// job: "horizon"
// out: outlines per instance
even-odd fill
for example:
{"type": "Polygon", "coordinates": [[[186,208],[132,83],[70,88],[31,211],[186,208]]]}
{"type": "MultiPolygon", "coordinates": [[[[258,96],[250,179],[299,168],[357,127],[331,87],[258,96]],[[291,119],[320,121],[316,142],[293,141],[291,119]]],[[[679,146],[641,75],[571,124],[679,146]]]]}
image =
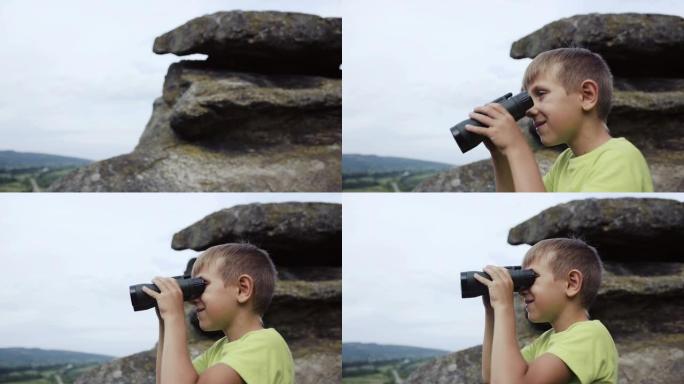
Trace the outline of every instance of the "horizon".
{"type": "Polygon", "coordinates": [[[325,193],[251,193],[193,194],[190,200],[187,194],[169,193],[141,194],[120,193],[104,194],[4,194],[0,204],[0,244],[0,254],[5,270],[10,271],[3,279],[5,289],[0,291],[0,306],[6,309],[0,320],[0,348],[15,347],[73,351],[122,357],[154,348],[158,334],[156,315],[153,310],[134,312],[131,306],[128,287],[133,284],[148,282],[155,276],[176,276],[184,271],[188,260],[200,253],[189,249],[178,251],[171,249],[172,235],[211,214],[225,208],[254,203],[314,202],[342,203],[342,196],[325,193]]]}
{"type": "MultiPolygon", "coordinates": [[[[506,241],[511,228],[556,205],[578,200],[644,196],[637,193],[618,193],[504,194],[494,199],[482,199],[482,194],[398,194],[350,193],[343,197],[343,325],[342,342],[354,342],[401,345],[452,351],[458,351],[481,344],[485,317],[480,298],[462,299],[460,295],[459,271],[478,270],[488,264],[508,266],[519,264],[530,245],[511,245],[506,241]],[[458,242],[453,238],[458,233],[458,242]]],[[[654,198],[684,201],[682,193],[660,193],[654,198]]]]}
{"type": "Polygon", "coordinates": [[[283,0],[252,1],[248,0],[234,0],[229,3],[201,0],[191,2],[176,0],[125,1],[96,3],[85,0],[73,0],[59,3],[34,0],[10,1],[0,1],[0,22],[4,32],[0,37],[3,48],[3,59],[0,63],[0,70],[7,75],[0,78],[0,133],[4,145],[20,152],[30,152],[82,158],[98,161],[131,152],[137,144],[152,114],[153,101],[161,96],[167,70],[171,64],[184,60],[206,59],[207,55],[197,54],[182,56],[171,54],[157,55],[151,50],[155,38],[197,17],[221,11],[237,10],[302,12],[325,17],[341,17],[341,0],[287,2],[283,0]],[[121,19],[127,20],[125,27],[120,24],[121,19]]]}

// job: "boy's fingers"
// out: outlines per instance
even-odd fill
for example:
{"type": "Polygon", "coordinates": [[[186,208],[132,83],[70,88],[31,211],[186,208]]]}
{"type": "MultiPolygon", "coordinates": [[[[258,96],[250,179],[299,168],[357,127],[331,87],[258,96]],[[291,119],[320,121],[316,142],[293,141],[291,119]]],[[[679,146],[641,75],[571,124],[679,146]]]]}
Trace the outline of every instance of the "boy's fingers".
{"type": "Polygon", "coordinates": [[[491,117],[487,115],[476,111],[477,112],[473,112],[469,113],[469,117],[474,120],[478,121],[483,124],[487,126],[491,126],[492,125],[494,121],[491,117]]]}
{"type": "Polygon", "coordinates": [[[499,267],[489,265],[484,268],[484,271],[488,273],[491,276],[492,280],[498,280],[502,278],[499,267]]]}
{"type": "Polygon", "coordinates": [[[155,284],[160,290],[162,292],[173,290],[173,286],[168,280],[168,278],[160,277],[156,277],[152,280],[155,284]]]}
{"type": "Polygon", "coordinates": [[[491,280],[488,279],[483,276],[480,275],[476,273],[474,274],[474,278],[483,284],[487,286],[488,286],[492,283],[491,280]]]}
{"type": "Polygon", "coordinates": [[[145,286],[142,287],[143,292],[156,299],[157,297],[160,293],[157,292],[145,286]]]}
{"type": "Polygon", "coordinates": [[[489,128],[481,127],[470,125],[466,125],[465,128],[467,131],[481,135],[489,138],[490,131],[489,128]]]}
{"type": "Polygon", "coordinates": [[[510,114],[503,106],[497,103],[492,103],[487,105],[493,110],[500,114],[504,115],[506,114],[510,114]]]}

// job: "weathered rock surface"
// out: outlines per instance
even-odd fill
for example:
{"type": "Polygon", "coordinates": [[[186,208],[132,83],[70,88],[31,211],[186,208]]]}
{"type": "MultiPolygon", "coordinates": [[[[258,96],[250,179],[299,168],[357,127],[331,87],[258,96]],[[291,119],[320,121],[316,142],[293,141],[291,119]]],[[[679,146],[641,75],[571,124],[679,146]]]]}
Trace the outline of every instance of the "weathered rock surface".
{"type": "MultiPolygon", "coordinates": [[[[341,191],[341,79],[324,77],[319,74],[264,73],[236,71],[221,61],[204,61],[182,61],[171,65],[164,82],[163,95],[155,101],[152,115],[135,149],[131,153],[100,161],[74,171],[51,185],[50,191],[121,192],[220,192],[275,191],[286,192],[341,191]]],[[[180,28],[163,40],[171,44],[193,28],[180,28]]],[[[278,17],[276,11],[251,27],[256,28],[278,17]]],[[[229,22],[232,17],[217,17],[211,20],[229,22]]],[[[293,35],[282,35],[280,39],[296,39],[293,35]]],[[[266,40],[275,29],[258,38],[266,40]]],[[[290,23],[288,15],[282,15],[285,24],[290,23]]],[[[261,45],[256,43],[251,49],[255,53],[261,45]]],[[[306,19],[296,17],[299,23],[306,19]]]]}
{"type": "Polygon", "coordinates": [[[626,13],[620,14],[603,14],[594,13],[564,18],[551,23],[513,43],[510,54],[514,58],[532,58],[545,51],[563,47],[582,47],[600,53],[608,63],[614,75],[627,76],[637,76],[658,74],[662,76],[682,77],[684,73],[680,59],[684,53],[684,18],[677,16],[653,14],[626,13]]]}
{"type": "MultiPolygon", "coordinates": [[[[679,89],[670,91],[648,91],[641,89],[625,91],[615,89],[613,97],[613,102],[608,121],[608,125],[612,135],[618,137],[626,137],[643,151],[650,165],[652,154],[657,154],[658,150],[666,150],[678,153],[684,152],[684,109],[684,84],[679,89]]],[[[680,159],[676,164],[683,164],[680,159]]]]}
{"type": "MultiPolygon", "coordinates": [[[[597,245],[604,261],[605,273],[596,301],[590,310],[590,317],[601,321],[610,331],[619,352],[619,383],[678,383],[684,374],[684,280],[684,254],[672,250],[673,243],[668,243],[673,228],[682,237],[682,224],[684,220],[684,204],[676,201],[657,199],[590,199],[563,204],[549,209],[509,231],[509,243],[520,244],[522,238],[533,240],[530,244],[545,238],[566,236],[565,229],[574,228],[574,234],[584,237],[589,234],[588,244],[597,245]],[[638,256],[624,254],[629,247],[649,248],[638,256]],[[562,212],[562,219],[552,212],[562,212]],[[596,216],[603,216],[605,220],[597,220],[596,216]],[[604,230],[607,234],[599,237],[604,230]],[[609,238],[599,245],[595,244],[609,238]]],[[[479,345],[430,362],[415,371],[406,382],[410,383],[475,383],[481,380],[481,349],[479,345]]],[[[521,346],[527,344],[548,328],[549,324],[534,324],[527,322],[524,307],[516,297],[516,332],[521,346]]]]}
{"type": "Polygon", "coordinates": [[[189,249],[200,251],[221,243],[241,241],[248,241],[269,251],[276,265],[321,266],[328,265],[341,266],[342,217],[340,204],[320,203],[276,203],[274,204],[258,204],[240,205],[211,214],[194,224],[175,234],[172,243],[172,248],[178,250],[189,249]]]}
{"type": "Polygon", "coordinates": [[[513,245],[526,243],[532,245],[546,238],[561,237],[579,237],[596,247],[604,260],[631,261],[677,260],[683,256],[678,246],[684,234],[684,203],[673,200],[657,199],[619,198],[617,199],[591,199],[574,201],[549,208],[511,229],[509,233],[508,242],[513,245]],[[657,244],[657,250],[652,249],[657,244]]]}
{"type": "Polygon", "coordinates": [[[183,61],[171,65],[165,80],[163,98],[167,105],[173,106],[169,119],[171,127],[178,136],[189,141],[195,141],[200,138],[207,138],[214,142],[219,138],[230,147],[231,143],[259,145],[286,143],[313,145],[332,145],[340,141],[341,80],[322,77],[294,75],[259,75],[230,71],[201,62],[183,61]]]}
{"type": "Polygon", "coordinates": [[[411,374],[404,383],[424,384],[422,383],[440,384],[463,383],[481,383],[481,363],[482,349],[480,345],[438,358],[417,368],[411,374]]]}
{"type": "MultiPolygon", "coordinates": [[[[494,171],[490,160],[481,160],[465,165],[456,167],[450,170],[436,174],[424,180],[414,188],[414,192],[495,192],[495,186],[494,171]]],[[[551,167],[555,159],[558,155],[558,152],[548,149],[535,151],[535,157],[540,168],[542,174],[546,173],[551,167]]]]}
{"type": "Polygon", "coordinates": [[[311,74],[316,73],[341,76],[340,67],[342,60],[342,18],[324,18],[309,14],[262,11],[232,11],[215,13],[193,19],[181,26],[158,37],[154,43],[154,52],[159,54],[172,53],[177,55],[208,54],[209,60],[220,62],[224,65],[231,68],[285,73],[290,72],[311,74]]]}

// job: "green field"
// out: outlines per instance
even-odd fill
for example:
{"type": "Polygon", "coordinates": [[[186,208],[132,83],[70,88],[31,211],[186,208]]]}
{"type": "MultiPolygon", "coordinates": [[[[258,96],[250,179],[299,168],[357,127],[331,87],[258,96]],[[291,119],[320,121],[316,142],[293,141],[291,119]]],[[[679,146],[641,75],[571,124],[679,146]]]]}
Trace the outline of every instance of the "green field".
{"type": "Polygon", "coordinates": [[[31,180],[34,180],[36,185],[40,191],[46,190],[50,184],[78,167],[68,166],[66,167],[53,168],[43,167],[36,167],[12,169],[0,169],[0,192],[32,192],[34,189],[31,180]]]}
{"type": "Polygon", "coordinates": [[[360,174],[343,174],[342,179],[344,192],[411,192],[420,182],[429,177],[440,172],[439,170],[431,170],[429,171],[406,171],[360,174]]]}
{"type": "Polygon", "coordinates": [[[395,373],[402,380],[406,379],[416,368],[432,358],[426,358],[424,359],[409,359],[375,362],[351,363],[343,364],[342,381],[343,384],[396,384],[395,373]]]}
{"type": "Polygon", "coordinates": [[[78,376],[99,364],[96,363],[78,365],[72,364],[56,365],[33,367],[22,367],[0,368],[0,383],[5,384],[59,384],[60,382],[64,384],[72,384],[78,376]]]}

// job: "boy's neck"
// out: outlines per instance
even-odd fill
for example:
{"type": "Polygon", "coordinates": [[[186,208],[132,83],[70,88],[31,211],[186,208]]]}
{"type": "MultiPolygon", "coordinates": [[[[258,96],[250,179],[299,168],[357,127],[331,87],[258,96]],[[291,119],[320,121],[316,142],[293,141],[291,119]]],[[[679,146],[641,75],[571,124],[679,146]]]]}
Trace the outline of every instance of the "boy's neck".
{"type": "Polygon", "coordinates": [[[578,129],[576,135],[567,143],[575,156],[580,156],[590,152],[594,149],[607,142],[611,137],[604,122],[599,119],[589,119],[583,126],[578,129]]]}
{"type": "Polygon", "coordinates": [[[589,320],[588,313],[584,308],[573,305],[568,305],[559,315],[555,320],[551,321],[551,324],[555,332],[561,332],[565,330],[575,323],[589,320]]]}
{"type": "Polygon", "coordinates": [[[263,324],[260,316],[258,316],[250,311],[251,312],[244,312],[237,315],[232,323],[225,329],[223,331],[229,342],[237,340],[247,333],[249,332],[263,329],[263,324]]]}

